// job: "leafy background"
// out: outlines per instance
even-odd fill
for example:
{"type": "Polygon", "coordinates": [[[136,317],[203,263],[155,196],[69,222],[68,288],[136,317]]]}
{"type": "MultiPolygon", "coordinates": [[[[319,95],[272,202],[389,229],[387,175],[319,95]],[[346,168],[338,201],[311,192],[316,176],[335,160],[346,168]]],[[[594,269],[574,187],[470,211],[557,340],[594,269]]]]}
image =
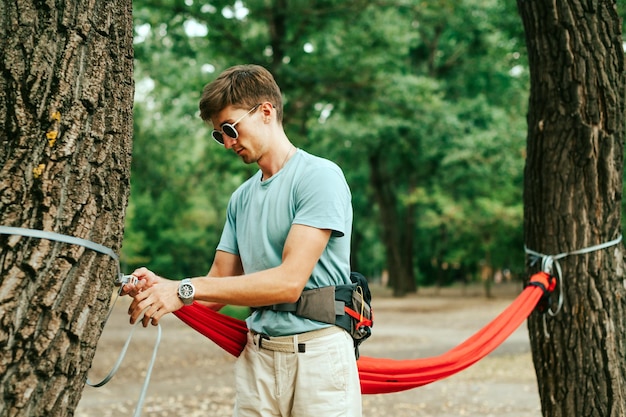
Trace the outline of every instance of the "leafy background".
{"type": "Polygon", "coordinates": [[[126,270],[145,264],[160,274],[174,278],[204,274],[209,269],[222,228],[228,199],[235,188],[258,169],[241,163],[235,154],[217,146],[210,137],[211,128],[200,121],[197,105],[203,86],[232,64],[257,63],[272,71],[285,96],[285,131],[296,146],[339,163],[352,189],[355,214],[352,267],[374,280],[387,276],[396,296],[424,286],[492,279],[496,271],[509,271],[514,279],[524,274],[522,202],[529,76],[523,28],[514,2],[493,0],[377,1],[351,0],[264,0],[199,2],[195,0],[135,0],[135,125],[130,206],[127,217],[123,253],[126,270]]]}

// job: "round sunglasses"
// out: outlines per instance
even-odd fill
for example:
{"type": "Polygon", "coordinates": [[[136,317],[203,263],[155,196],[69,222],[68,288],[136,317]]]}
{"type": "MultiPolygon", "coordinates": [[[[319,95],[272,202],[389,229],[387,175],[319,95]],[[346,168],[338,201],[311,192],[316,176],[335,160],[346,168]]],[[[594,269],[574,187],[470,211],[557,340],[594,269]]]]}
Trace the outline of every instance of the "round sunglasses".
{"type": "Polygon", "coordinates": [[[215,130],[215,128],[212,132],[212,136],[214,140],[218,143],[222,145],[224,144],[224,134],[231,138],[236,140],[238,137],[238,132],[235,127],[241,120],[254,111],[263,103],[259,103],[253,107],[245,114],[238,119],[232,124],[228,123],[224,123],[220,126],[222,131],[215,130]]]}

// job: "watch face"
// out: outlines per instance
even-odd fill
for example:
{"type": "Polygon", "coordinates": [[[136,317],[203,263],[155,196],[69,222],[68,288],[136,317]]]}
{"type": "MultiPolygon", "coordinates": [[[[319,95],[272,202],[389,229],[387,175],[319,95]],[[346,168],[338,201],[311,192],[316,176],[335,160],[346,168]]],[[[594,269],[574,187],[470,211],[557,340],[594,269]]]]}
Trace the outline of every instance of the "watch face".
{"type": "Polygon", "coordinates": [[[194,294],[194,289],[192,285],[190,284],[181,284],[179,288],[179,293],[181,298],[185,299],[192,298],[194,294]]]}

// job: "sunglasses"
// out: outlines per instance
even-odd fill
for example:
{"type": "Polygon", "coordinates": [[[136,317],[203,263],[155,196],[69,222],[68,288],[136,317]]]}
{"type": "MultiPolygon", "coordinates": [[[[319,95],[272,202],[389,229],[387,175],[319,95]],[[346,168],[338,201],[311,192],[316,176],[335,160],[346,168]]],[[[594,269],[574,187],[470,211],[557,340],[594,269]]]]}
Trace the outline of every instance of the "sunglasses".
{"type": "Polygon", "coordinates": [[[218,143],[222,145],[224,144],[224,134],[231,138],[236,140],[238,137],[238,132],[235,127],[239,122],[258,108],[262,103],[259,103],[252,108],[245,114],[238,119],[232,124],[228,123],[223,123],[221,126],[221,131],[215,130],[212,131],[212,136],[214,140],[218,143]]]}

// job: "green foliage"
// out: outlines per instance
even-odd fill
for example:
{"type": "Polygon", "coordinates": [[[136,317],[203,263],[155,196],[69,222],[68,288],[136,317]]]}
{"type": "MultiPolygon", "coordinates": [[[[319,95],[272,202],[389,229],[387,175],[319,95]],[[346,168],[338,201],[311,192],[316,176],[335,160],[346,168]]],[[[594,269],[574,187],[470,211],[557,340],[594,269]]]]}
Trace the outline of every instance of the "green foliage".
{"type": "Polygon", "coordinates": [[[295,145],[336,162],[343,168],[352,190],[355,215],[353,238],[353,266],[372,277],[388,268],[386,255],[394,243],[381,237],[393,229],[411,246],[411,262],[422,284],[438,283],[443,264],[472,273],[486,261],[496,268],[523,269],[522,230],[522,187],[528,78],[521,24],[513,4],[493,1],[461,0],[375,2],[334,0],[214,1],[209,4],[186,0],[135,1],[137,88],[132,192],[124,248],[125,261],[131,268],[145,263],[164,276],[202,275],[209,268],[224,220],[225,207],[232,191],[257,169],[242,165],[236,156],[213,143],[209,130],[197,116],[197,104],[202,87],[227,66],[242,63],[259,63],[271,69],[285,94],[285,129],[295,145]],[[392,216],[383,217],[377,193],[387,194],[392,216]]]}
{"type": "Polygon", "coordinates": [[[250,314],[250,308],[246,307],[230,305],[226,305],[220,309],[220,313],[241,320],[245,320],[250,314]]]}

